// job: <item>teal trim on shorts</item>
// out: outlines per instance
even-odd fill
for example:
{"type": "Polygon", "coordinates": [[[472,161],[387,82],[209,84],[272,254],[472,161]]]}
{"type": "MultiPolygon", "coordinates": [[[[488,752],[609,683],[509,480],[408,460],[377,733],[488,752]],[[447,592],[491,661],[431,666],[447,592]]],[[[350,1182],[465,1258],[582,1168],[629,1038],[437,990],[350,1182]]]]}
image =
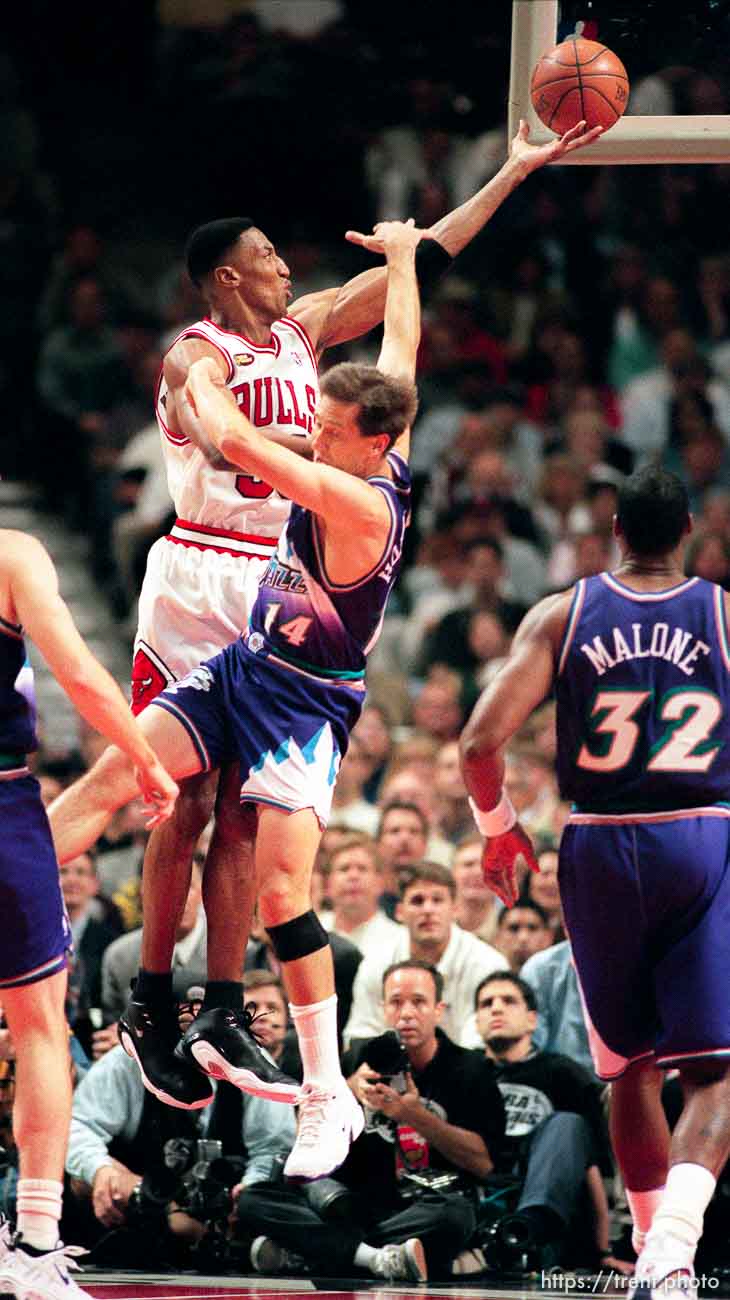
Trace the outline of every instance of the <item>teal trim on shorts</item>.
{"type": "Polygon", "coordinates": [[[333,680],[346,681],[362,681],[365,676],[365,670],[357,670],[345,671],[329,669],[300,660],[282,651],[279,646],[267,645],[267,650],[275,657],[293,666],[311,674],[333,680]]]}

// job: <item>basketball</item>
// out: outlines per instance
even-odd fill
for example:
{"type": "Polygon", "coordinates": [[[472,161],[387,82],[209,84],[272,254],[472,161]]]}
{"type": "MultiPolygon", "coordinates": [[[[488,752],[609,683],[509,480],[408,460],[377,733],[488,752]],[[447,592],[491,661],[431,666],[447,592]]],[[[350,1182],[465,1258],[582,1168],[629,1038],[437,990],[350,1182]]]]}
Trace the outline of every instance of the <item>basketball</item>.
{"type": "Polygon", "coordinates": [[[589,129],[601,125],[606,130],[613,126],[625,111],[629,94],[629,83],[625,67],[619,58],[603,44],[580,37],[571,37],[543,55],[535,67],[531,82],[531,97],[534,110],[544,125],[560,136],[584,119],[589,129]]]}

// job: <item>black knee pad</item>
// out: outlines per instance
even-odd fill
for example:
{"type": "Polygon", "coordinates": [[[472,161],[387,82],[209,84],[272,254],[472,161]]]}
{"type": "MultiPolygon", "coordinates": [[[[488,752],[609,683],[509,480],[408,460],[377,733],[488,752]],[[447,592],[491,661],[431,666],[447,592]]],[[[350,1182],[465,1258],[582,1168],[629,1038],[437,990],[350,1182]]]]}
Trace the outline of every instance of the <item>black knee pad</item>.
{"type": "Polygon", "coordinates": [[[289,962],[309,955],[328,946],[329,941],[327,932],[312,909],[303,914],[279,925],[267,927],[275,953],[281,962],[289,962]]]}

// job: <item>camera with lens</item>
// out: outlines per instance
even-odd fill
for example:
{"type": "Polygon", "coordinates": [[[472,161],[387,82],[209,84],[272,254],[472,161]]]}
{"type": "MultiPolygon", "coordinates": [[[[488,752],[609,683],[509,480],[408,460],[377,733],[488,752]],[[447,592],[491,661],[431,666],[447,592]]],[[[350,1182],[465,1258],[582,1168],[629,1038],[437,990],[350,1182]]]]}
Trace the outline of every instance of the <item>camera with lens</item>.
{"type": "Polygon", "coordinates": [[[184,1176],[192,1164],[195,1157],[196,1141],[188,1138],[174,1138],[165,1142],[163,1150],[163,1160],[145,1173],[141,1181],[133,1190],[128,1200],[126,1220],[127,1226],[141,1231],[158,1230],[164,1221],[166,1226],[168,1206],[172,1200],[177,1201],[184,1176]]]}
{"type": "Polygon", "coordinates": [[[381,1076],[380,1081],[386,1084],[402,1095],[407,1089],[407,1075],[411,1069],[409,1056],[396,1030],[388,1030],[367,1044],[366,1057],[368,1065],[381,1076]]]}
{"type": "Polygon", "coordinates": [[[230,1210],[230,1190],[239,1179],[243,1165],[242,1161],[223,1157],[222,1141],[214,1139],[198,1139],[195,1144],[195,1158],[184,1177],[176,1199],[177,1203],[193,1217],[206,1224],[226,1219],[230,1210]]]}
{"type": "Polygon", "coordinates": [[[127,1226],[148,1229],[165,1219],[171,1202],[201,1222],[207,1224],[226,1219],[230,1206],[229,1190],[239,1178],[239,1162],[224,1159],[221,1141],[212,1139],[173,1138],[164,1143],[163,1162],[145,1174],[128,1199],[127,1226]]]}

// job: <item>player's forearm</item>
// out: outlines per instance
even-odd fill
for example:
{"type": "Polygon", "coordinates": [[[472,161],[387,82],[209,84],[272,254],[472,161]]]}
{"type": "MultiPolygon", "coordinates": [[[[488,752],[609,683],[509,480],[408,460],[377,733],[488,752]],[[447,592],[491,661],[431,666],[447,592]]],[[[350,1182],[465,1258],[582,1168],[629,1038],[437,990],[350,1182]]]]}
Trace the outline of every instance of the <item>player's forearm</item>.
{"type": "Polygon", "coordinates": [[[446,1122],[424,1106],[419,1104],[417,1115],[411,1119],[413,1126],[424,1138],[453,1164],[479,1178],[484,1178],[492,1171],[493,1163],[482,1137],[477,1133],[446,1122]]]}
{"type": "Polygon", "coordinates": [[[427,233],[437,240],[453,258],[480,232],[503,202],[526,177],[531,170],[525,161],[508,158],[498,173],[480,190],[463,204],[446,215],[433,225],[427,233]]]}
{"type": "Polygon", "coordinates": [[[470,739],[463,735],[460,743],[461,763],[464,782],[468,793],[481,810],[490,811],[496,807],[501,798],[504,772],[504,762],[500,751],[493,752],[481,743],[478,734],[470,739]]]}
{"type": "Polygon", "coordinates": [[[416,355],[420,339],[421,321],[420,300],[415,268],[415,249],[401,249],[388,262],[388,283],[385,310],[383,343],[378,366],[387,373],[412,379],[415,372],[416,355]]]}
{"type": "Polygon", "coordinates": [[[176,393],[175,403],[178,425],[181,433],[201,451],[206,460],[213,468],[223,470],[236,470],[240,466],[228,462],[220,450],[216,433],[220,436],[223,431],[224,423],[231,409],[236,410],[235,402],[231,403],[228,399],[228,389],[219,389],[215,391],[220,394],[220,409],[217,413],[219,427],[214,423],[208,427],[186,398],[182,389],[176,393]]]}

